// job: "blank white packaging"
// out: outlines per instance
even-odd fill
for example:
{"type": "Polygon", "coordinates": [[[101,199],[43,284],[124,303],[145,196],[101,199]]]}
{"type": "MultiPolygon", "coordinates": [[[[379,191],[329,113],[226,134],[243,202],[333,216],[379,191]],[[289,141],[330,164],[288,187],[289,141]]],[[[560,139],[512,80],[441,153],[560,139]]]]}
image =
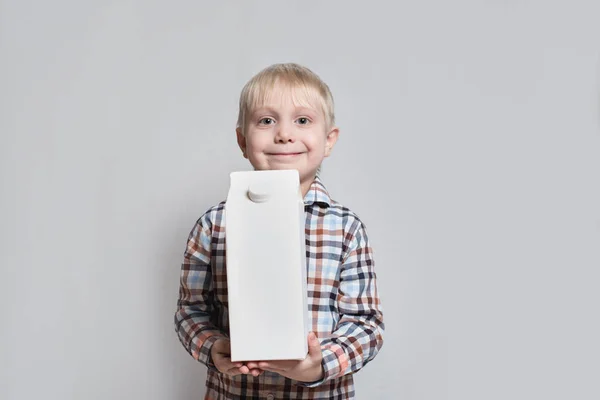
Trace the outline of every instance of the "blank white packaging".
{"type": "Polygon", "coordinates": [[[229,319],[232,361],[304,359],[307,353],[308,317],[307,302],[304,204],[300,188],[298,170],[278,170],[274,171],[259,171],[235,172],[231,174],[230,188],[225,207],[227,282],[228,287],[229,319]]]}

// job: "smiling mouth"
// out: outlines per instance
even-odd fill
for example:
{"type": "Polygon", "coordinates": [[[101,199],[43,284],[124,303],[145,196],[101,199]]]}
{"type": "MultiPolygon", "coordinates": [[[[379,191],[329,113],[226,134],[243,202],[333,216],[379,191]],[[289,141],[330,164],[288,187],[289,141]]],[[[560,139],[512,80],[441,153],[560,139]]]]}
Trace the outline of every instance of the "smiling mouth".
{"type": "Polygon", "coordinates": [[[299,153],[267,153],[267,155],[274,156],[284,156],[282,157],[290,156],[294,156],[299,155],[304,153],[300,152],[297,152],[299,153]]]}

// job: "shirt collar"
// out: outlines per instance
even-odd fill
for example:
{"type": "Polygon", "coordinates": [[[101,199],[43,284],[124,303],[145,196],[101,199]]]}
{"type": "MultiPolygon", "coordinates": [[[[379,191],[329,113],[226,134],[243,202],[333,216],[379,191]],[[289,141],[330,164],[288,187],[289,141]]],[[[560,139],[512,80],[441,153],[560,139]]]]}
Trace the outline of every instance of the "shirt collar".
{"type": "Polygon", "coordinates": [[[312,183],[304,199],[305,205],[311,205],[315,203],[320,203],[328,207],[331,206],[332,201],[327,190],[319,178],[320,177],[316,177],[312,183]]]}

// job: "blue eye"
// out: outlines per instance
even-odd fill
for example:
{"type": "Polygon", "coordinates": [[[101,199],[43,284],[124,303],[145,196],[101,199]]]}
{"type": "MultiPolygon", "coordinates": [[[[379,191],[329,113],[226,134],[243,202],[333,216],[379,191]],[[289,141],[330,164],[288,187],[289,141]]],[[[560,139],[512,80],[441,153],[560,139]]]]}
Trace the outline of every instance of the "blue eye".
{"type": "Polygon", "coordinates": [[[304,117],[301,117],[297,119],[297,122],[302,125],[305,125],[309,123],[309,122],[308,118],[304,117]]]}
{"type": "Polygon", "coordinates": [[[259,124],[268,125],[270,125],[274,123],[274,120],[272,118],[266,117],[259,120],[259,124]]]}

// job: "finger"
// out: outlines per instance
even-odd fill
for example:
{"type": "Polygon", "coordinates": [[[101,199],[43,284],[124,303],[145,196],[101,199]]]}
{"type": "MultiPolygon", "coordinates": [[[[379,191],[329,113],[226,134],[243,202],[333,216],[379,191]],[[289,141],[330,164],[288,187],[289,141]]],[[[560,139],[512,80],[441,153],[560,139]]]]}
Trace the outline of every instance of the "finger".
{"type": "Polygon", "coordinates": [[[246,365],[249,367],[247,368],[254,369],[259,368],[258,364],[259,364],[258,362],[254,362],[251,361],[246,363],[246,365]]]}
{"type": "Polygon", "coordinates": [[[236,376],[242,374],[242,373],[239,368],[235,367],[231,368],[232,369],[227,370],[226,374],[230,375],[231,376],[236,376]]]}
{"type": "Polygon", "coordinates": [[[274,363],[260,362],[259,364],[259,368],[265,370],[275,372],[282,372],[287,370],[284,368],[274,363]]]}
{"type": "Polygon", "coordinates": [[[321,346],[319,341],[314,332],[310,332],[308,336],[308,355],[315,358],[322,358],[321,346]]]}
{"type": "Polygon", "coordinates": [[[263,373],[263,370],[256,368],[258,369],[253,369],[249,372],[255,377],[257,377],[263,373]]]}
{"type": "Polygon", "coordinates": [[[246,374],[250,373],[250,368],[247,367],[249,366],[243,365],[240,367],[238,367],[239,371],[243,374],[246,374]]]}
{"type": "Polygon", "coordinates": [[[266,369],[263,367],[267,366],[271,368],[282,370],[288,370],[296,366],[299,362],[300,361],[292,360],[278,360],[274,361],[267,361],[259,362],[259,363],[258,367],[261,368],[266,369]]]}

